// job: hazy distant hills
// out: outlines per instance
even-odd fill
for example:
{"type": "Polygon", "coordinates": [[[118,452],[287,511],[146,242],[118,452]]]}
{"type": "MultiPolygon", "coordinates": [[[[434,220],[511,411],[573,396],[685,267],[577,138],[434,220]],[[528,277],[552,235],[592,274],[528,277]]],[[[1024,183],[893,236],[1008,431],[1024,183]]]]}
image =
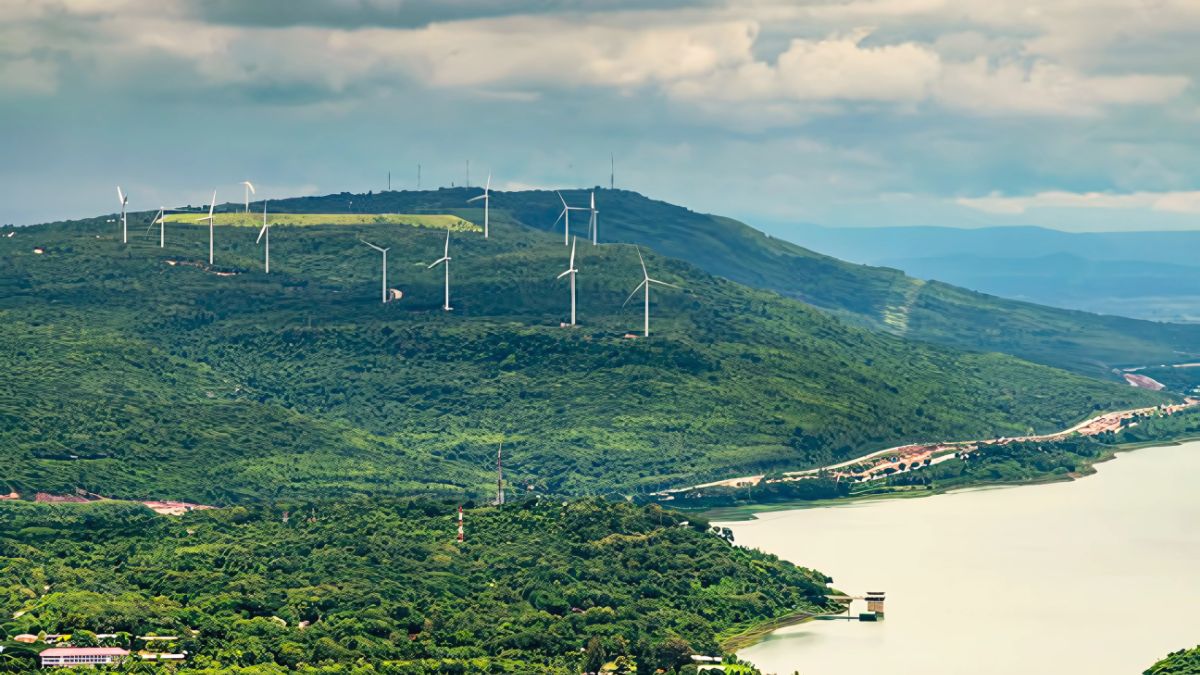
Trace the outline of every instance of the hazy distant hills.
{"type": "MultiPolygon", "coordinates": [[[[396,224],[276,226],[271,233],[272,274],[265,275],[254,227],[218,226],[215,269],[206,269],[207,227],[169,223],[165,250],[144,230],[150,214],[132,213],[128,247],[107,217],[0,231],[0,463],[0,492],[85,489],[110,496],[170,497],[222,502],[291,494],[489,493],[497,443],[505,440],[508,473],[517,487],[563,494],[642,490],[750,472],[807,466],[904,441],[1001,435],[1060,428],[1097,410],[1166,401],[1162,395],[1072,374],[1002,354],[970,352],[866,329],[857,323],[893,326],[879,311],[894,296],[909,297],[909,334],[932,331],[931,316],[947,322],[946,336],[970,335],[978,326],[955,322],[967,306],[975,323],[1005,324],[1014,309],[1060,322],[1043,340],[1044,353],[1070,362],[1084,347],[1134,360],[1168,348],[1156,325],[1129,321],[1147,334],[1104,333],[1095,318],[1001,301],[912,281],[893,271],[850,265],[768,238],[736,223],[622,192],[598,194],[602,240],[638,241],[653,275],[683,289],[653,289],[651,339],[626,339],[641,323],[640,298],[622,305],[642,275],[632,246],[579,244],[579,329],[559,328],[568,305],[567,282],[554,278],[568,263],[560,232],[546,232],[558,209],[554,193],[496,194],[490,241],[473,232],[452,235],[452,312],[441,312],[442,272],[425,268],[442,254],[443,232],[396,224]],[[360,237],[389,247],[389,285],[405,292],[403,301],[379,304],[379,255],[359,242],[360,237]],[[718,277],[704,268],[838,308],[838,317],[784,296],[718,277]]],[[[480,209],[461,209],[467,190],[354,196],[356,210],[452,212],[478,222],[480,209]]],[[[283,201],[272,208],[340,213],[349,200],[333,197],[283,201]]],[[[567,195],[582,206],[584,192],[567,195]]]]}
{"type": "Polygon", "coordinates": [[[966,229],[927,227],[878,228],[825,228],[806,225],[798,236],[805,244],[849,261],[900,268],[917,277],[942,281],[993,294],[1067,308],[1164,321],[1200,321],[1200,232],[1150,232],[1070,233],[1034,227],[966,229]]]}

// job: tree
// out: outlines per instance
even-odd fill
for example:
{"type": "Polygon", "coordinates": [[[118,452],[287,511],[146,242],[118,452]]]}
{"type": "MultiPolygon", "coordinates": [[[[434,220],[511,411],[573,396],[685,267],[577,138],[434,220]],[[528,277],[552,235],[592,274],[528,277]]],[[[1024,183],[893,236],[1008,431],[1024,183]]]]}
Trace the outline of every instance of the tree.
{"type": "Polygon", "coordinates": [[[601,639],[597,637],[592,637],[589,640],[585,649],[584,660],[584,671],[588,673],[598,673],[606,662],[607,656],[601,639]]]}

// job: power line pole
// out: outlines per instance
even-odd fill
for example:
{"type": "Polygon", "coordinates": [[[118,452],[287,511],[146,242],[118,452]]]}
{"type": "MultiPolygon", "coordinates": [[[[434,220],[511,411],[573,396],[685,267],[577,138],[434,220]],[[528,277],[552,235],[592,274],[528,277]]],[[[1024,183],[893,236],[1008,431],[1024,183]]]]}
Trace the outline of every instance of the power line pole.
{"type": "Polygon", "coordinates": [[[390,169],[387,174],[387,183],[388,189],[389,193],[392,189],[391,178],[391,174],[390,169]]]}
{"type": "Polygon", "coordinates": [[[498,449],[497,456],[497,489],[496,506],[502,506],[505,502],[505,496],[503,487],[502,466],[502,442],[501,442],[498,449]]]}

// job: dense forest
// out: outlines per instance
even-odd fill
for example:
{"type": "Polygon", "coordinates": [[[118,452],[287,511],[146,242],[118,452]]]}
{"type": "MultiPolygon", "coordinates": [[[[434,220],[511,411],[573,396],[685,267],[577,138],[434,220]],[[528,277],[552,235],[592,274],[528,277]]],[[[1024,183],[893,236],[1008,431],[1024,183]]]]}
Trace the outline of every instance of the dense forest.
{"type": "Polygon", "coordinates": [[[487,494],[497,445],[504,441],[513,486],[540,494],[635,493],[741,473],[804,468],[902,442],[1057,430],[1099,410],[1159,403],[1166,396],[1089,379],[997,354],[962,352],[870,332],[793,300],[711,276],[690,264],[643,251],[653,276],[682,287],[653,289],[651,339],[623,337],[641,326],[640,302],[621,305],[642,275],[633,246],[581,244],[578,256],[580,323],[575,329],[559,328],[568,306],[567,284],[554,278],[568,263],[561,237],[526,227],[496,209],[490,239],[463,230],[451,234],[453,312],[442,312],[442,272],[425,268],[442,254],[445,233],[428,227],[388,224],[276,226],[271,232],[272,271],[265,275],[253,227],[217,227],[215,268],[207,268],[207,228],[169,223],[165,249],[134,215],[135,238],[122,246],[117,226],[100,219],[9,230],[0,243],[0,456],[9,468],[0,478],[0,492],[87,491],[111,497],[188,499],[213,504],[296,495],[487,494]],[[389,285],[404,292],[402,301],[379,303],[380,257],[358,240],[390,246],[389,285]]]}
{"type": "Polygon", "coordinates": [[[286,669],[327,673],[577,673],[604,665],[626,673],[673,672],[691,662],[691,654],[720,655],[720,641],[769,619],[827,610],[827,577],[758,552],[735,547],[703,521],[660,509],[591,499],[566,503],[531,498],[502,507],[467,508],[465,542],[456,542],[455,504],[434,499],[352,499],[336,502],[299,500],[191,513],[180,518],[163,518],[138,505],[114,502],[64,505],[0,504],[0,655],[0,670],[30,670],[37,647],[7,640],[17,634],[69,634],[71,644],[96,645],[98,633],[121,647],[144,635],[175,637],[155,649],[188,653],[188,671],[275,673],[286,669]]]}

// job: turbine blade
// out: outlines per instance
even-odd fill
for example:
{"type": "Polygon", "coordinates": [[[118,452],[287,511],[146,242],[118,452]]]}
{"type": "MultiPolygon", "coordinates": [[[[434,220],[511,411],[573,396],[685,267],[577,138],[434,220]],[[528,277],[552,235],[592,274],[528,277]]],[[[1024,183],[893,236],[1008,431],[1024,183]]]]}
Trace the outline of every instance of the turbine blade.
{"type": "Polygon", "coordinates": [[[268,227],[266,223],[264,223],[256,240],[256,244],[260,242],[266,232],[268,227]]]}
{"type": "Polygon", "coordinates": [[[649,279],[644,260],[640,251],[640,247],[635,245],[641,266],[643,271],[644,279],[649,279]]]}
{"type": "Polygon", "coordinates": [[[567,207],[565,200],[561,194],[561,192],[556,191],[556,195],[557,193],[560,198],[560,200],[563,204],[564,208],[564,211],[567,207]]]}
{"type": "Polygon", "coordinates": [[[242,184],[248,187],[251,194],[256,194],[256,191],[254,186],[251,182],[247,181],[243,181],[243,183],[242,184]]]}
{"type": "Polygon", "coordinates": [[[626,306],[630,300],[632,300],[647,282],[644,279],[643,282],[639,283],[631,293],[630,295],[622,305],[622,307],[626,306]]]}
{"type": "Polygon", "coordinates": [[[658,284],[660,285],[682,290],[680,286],[666,282],[648,278],[647,281],[651,283],[658,284]]]}
{"type": "Polygon", "coordinates": [[[485,194],[487,194],[490,190],[490,185],[491,175],[489,171],[485,187],[485,194]]]}
{"type": "Polygon", "coordinates": [[[565,271],[556,276],[556,279],[560,279],[575,270],[569,269],[565,271]]]}
{"type": "Polygon", "coordinates": [[[552,225],[552,229],[556,226],[558,222],[562,220],[563,217],[566,212],[565,208],[564,211],[560,212],[558,216],[552,225]]]}
{"type": "Polygon", "coordinates": [[[570,267],[574,269],[575,263],[575,256],[576,250],[577,236],[572,238],[572,247],[570,259],[570,267]]]}
{"type": "Polygon", "coordinates": [[[127,200],[120,186],[117,186],[117,192],[119,201],[124,205],[127,200]]]}

